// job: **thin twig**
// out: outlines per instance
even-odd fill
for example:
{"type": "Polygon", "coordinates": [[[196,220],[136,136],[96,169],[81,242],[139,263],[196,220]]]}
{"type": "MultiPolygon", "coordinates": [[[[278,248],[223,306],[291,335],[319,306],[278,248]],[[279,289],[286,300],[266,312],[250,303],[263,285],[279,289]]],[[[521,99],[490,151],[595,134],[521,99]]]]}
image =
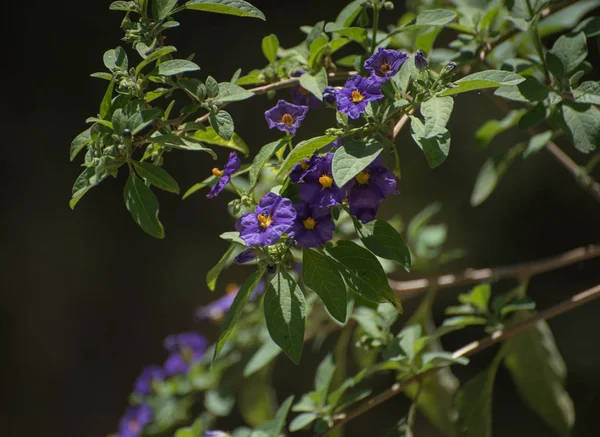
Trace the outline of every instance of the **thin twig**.
{"type": "MultiPolygon", "coordinates": [[[[470,343],[459,349],[453,353],[453,358],[469,357],[478,353],[497,343],[508,339],[522,332],[535,326],[538,322],[551,319],[594,300],[600,298],[600,284],[594,287],[577,294],[570,299],[562,302],[523,321],[510,326],[503,330],[496,331],[482,340],[470,343]]],[[[326,431],[315,436],[320,437],[327,435],[330,431],[343,425],[402,392],[410,385],[420,381],[425,377],[438,371],[442,368],[435,368],[401,382],[397,382],[389,389],[371,398],[349,413],[337,415],[334,424],[326,431]]]]}
{"type": "Polygon", "coordinates": [[[461,273],[449,274],[431,278],[425,278],[407,281],[396,281],[390,280],[391,287],[405,299],[413,295],[426,290],[433,285],[443,288],[472,284],[487,281],[496,281],[507,278],[515,278],[522,279],[561,268],[573,264],[590,259],[600,257],[600,244],[581,247],[544,259],[493,268],[473,269],[467,269],[461,273]]]}
{"type": "Polygon", "coordinates": [[[393,129],[392,134],[392,141],[394,141],[401,130],[408,121],[410,116],[414,111],[414,109],[412,109],[406,114],[404,114],[396,124],[393,129]]]}
{"type": "MultiPolygon", "coordinates": [[[[257,87],[248,89],[251,92],[256,95],[262,95],[275,90],[293,87],[299,83],[301,77],[294,77],[289,79],[288,79],[257,87]]],[[[335,81],[344,80],[358,73],[354,71],[345,72],[329,73],[327,78],[331,81],[335,81]]],[[[209,117],[208,113],[196,119],[196,122],[201,123],[205,122],[209,117]]],[[[227,106],[227,104],[222,104],[220,108],[227,106]]]]}

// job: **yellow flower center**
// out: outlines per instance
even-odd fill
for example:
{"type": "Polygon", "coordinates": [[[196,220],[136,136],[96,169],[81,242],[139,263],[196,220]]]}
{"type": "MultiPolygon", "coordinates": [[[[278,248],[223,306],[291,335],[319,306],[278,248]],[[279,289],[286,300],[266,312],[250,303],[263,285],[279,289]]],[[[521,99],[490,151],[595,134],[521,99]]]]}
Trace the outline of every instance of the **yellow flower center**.
{"type": "Polygon", "coordinates": [[[351,95],[352,99],[352,100],[354,103],[358,103],[362,101],[364,99],[364,95],[359,91],[358,90],[354,90],[351,95]]]}
{"type": "Polygon", "coordinates": [[[240,286],[236,283],[229,283],[226,287],[226,294],[231,294],[235,293],[239,290],[240,286]]]}
{"type": "Polygon", "coordinates": [[[213,168],[212,170],[212,174],[220,179],[223,175],[222,171],[217,168],[213,168]]]}
{"type": "Polygon", "coordinates": [[[309,166],[309,165],[308,161],[304,160],[300,162],[300,165],[303,170],[307,170],[309,166]]]}
{"type": "Polygon", "coordinates": [[[283,115],[280,121],[282,123],[289,127],[290,127],[293,125],[294,121],[294,119],[292,115],[288,113],[287,113],[283,115]]]}
{"type": "Polygon", "coordinates": [[[381,67],[380,69],[381,73],[385,74],[389,72],[392,68],[390,64],[386,63],[384,63],[381,67]]]}
{"type": "Polygon", "coordinates": [[[324,188],[331,188],[333,184],[333,178],[328,175],[323,174],[319,179],[319,182],[322,186],[324,188]]]}
{"type": "Polygon", "coordinates": [[[303,220],[303,224],[305,229],[311,231],[315,229],[317,222],[311,217],[306,218],[308,219],[303,220]]]}
{"type": "Polygon", "coordinates": [[[261,227],[266,228],[272,223],[272,220],[270,216],[266,216],[262,214],[258,214],[257,218],[261,226],[261,227]]]}
{"type": "Polygon", "coordinates": [[[128,427],[130,431],[136,433],[140,431],[141,429],[141,427],[138,421],[134,420],[130,420],[128,424],[128,427]]]}
{"type": "Polygon", "coordinates": [[[363,185],[368,183],[370,178],[370,174],[366,172],[363,171],[359,173],[355,178],[358,183],[358,184],[363,185]]]}

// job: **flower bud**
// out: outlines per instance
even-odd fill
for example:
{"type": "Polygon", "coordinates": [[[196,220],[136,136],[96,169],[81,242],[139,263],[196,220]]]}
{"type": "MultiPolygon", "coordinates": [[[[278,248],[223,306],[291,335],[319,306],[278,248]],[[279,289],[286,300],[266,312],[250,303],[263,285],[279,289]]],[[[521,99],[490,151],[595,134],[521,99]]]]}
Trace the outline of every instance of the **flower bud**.
{"type": "Polygon", "coordinates": [[[428,64],[428,62],[422,50],[417,50],[417,51],[414,57],[414,62],[417,69],[420,70],[427,68],[428,64]]]}
{"type": "Polygon", "coordinates": [[[393,10],[394,8],[394,4],[390,1],[385,1],[383,5],[386,10],[393,10]]]}
{"type": "Polygon", "coordinates": [[[449,62],[444,68],[442,71],[442,73],[443,75],[450,74],[457,68],[457,64],[454,62],[449,62]]]}

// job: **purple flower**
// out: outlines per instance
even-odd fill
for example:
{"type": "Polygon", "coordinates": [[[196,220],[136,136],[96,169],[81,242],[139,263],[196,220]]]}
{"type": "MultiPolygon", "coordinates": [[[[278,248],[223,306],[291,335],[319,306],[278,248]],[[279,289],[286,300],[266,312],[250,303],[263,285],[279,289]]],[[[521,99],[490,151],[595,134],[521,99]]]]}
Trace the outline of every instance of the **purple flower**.
{"type": "Polygon", "coordinates": [[[338,92],[338,89],[334,87],[328,86],[324,89],[323,94],[323,102],[327,105],[331,106],[335,105],[336,101],[336,96],[338,92]]]}
{"type": "Polygon", "coordinates": [[[294,204],[296,211],[296,219],[293,226],[294,238],[300,247],[304,248],[319,247],[332,239],[335,228],[334,222],[332,221],[331,214],[328,208],[311,208],[308,203],[294,204]]]}
{"type": "Polygon", "coordinates": [[[321,105],[321,101],[315,96],[303,87],[299,85],[294,87],[290,90],[293,104],[307,106],[311,109],[316,109],[321,105]]]}
{"type": "Polygon", "coordinates": [[[380,47],[372,56],[365,61],[364,66],[366,70],[370,73],[370,77],[380,83],[386,82],[391,77],[395,75],[399,70],[402,64],[408,60],[409,58],[406,53],[394,50],[385,49],[380,47]]]}
{"type": "MultiPolygon", "coordinates": [[[[225,295],[205,306],[199,308],[196,312],[196,319],[199,321],[207,320],[218,321],[222,320],[231,307],[240,287],[237,284],[233,283],[228,285],[225,295]]],[[[253,300],[265,290],[265,283],[261,280],[255,288],[252,293],[249,300],[253,300]]]]}
{"type": "Polygon", "coordinates": [[[332,165],[333,153],[327,153],[326,155],[316,158],[314,163],[303,177],[303,183],[298,185],[300,198],[311,206],[324,208],[341,204],[345,196],[345,190],[340,188],[336,185],[332,175],[332,165]]]}
{"type": "Polygon", "coordinates": [[[238,255],[236,256],[234,260],[234,264],[240,265],[243,264],[253,261],[257,258],[257,254],[254,249],[249,249],[242,252],[238,255]]]}
{"type": "Polygon", "coordinates": [[[200,361],[203,357],[208,346],[208,342],[202,335],[192,332],[187,332],[176,335],[172,335],[167,337],[164,344],[166,349],[171,353],[165,362],[164,367],[166,375],[171,376],[179,374],[184,374],[188,372],[191,365],[200,361]]]}
{"type": "Polygon", "coordinates": [[[276,106],[265,112],[265,116],[270,129],[276,128],[281,131],[286,131],[292,134],[295,134],[301,123],[304,119],[309,108],[306,106],[300,106],[289,103],[283,100],[279,100],[276,106]]]}
{"type": "Polygon", "coordinates": [[[222,171],[217,168],[212,168],[212,174],[218,178],[217,183],[212,187],[210,191],[207,195],[207,198],[211,199],[215,197],[220,194],[229,182],[231,178],[232,174],[239,170],[241,164],[241,160],[236,152],[231,152],[223,170],[222,171]]]}
{"type": "Polygon", "coordinates": [[[223,431],[218,430],[210,431],[212,430],[207,430],[203,436],[204,437],[230,437],[230,434],[227,433],[223,431]]]}
{"type": "Polygon", "coordinates": [[[141,404],[128,408],[121,420],[119,426],[118,437],[137,437],[142,433],[144,429],[152,420],[152,410],[150,406],[146,404],[141,404]]]}
{"type": "Polygon", "coordinates": [[[417,69],[422,70],[426,68],[427,68],[428,64],[427,58],[425,56],[422,50],[417,50],[417,51],[414,57],[414,62],[417,69]]]}
{"type": "Polygon", "coordinates": [[[165,377],[163,370],[157,366],[146,366],[135,382],[134,387],[134,393],[141,396],[145,396],[150,395],[154,393],[154,383],[158,381],[163,381],[165,377]]]}
{"type": "Polygon", "coordinates": [[[311,158],[305,159],[301,161],[293,167],[290,173],[289,177],[292,182],[296,183],[301,182],[306,174],[309,170],[314,164],[317,158],[317,154],[316,153],[311,156],[311,158]]]}
{"type": "Polygon", "coordinates": [[[296,215],[295,211],[290,200],[270,192],[268,193],[260,200],[255,212],[247,213],[241,216],[236,223],[236,230],[240,231],[240,236],[248,246],[268,246],[276,244],[282,235],[289,232],[291,226],[296,215]]]}
{"type": "Polygon", "coordinates": [[[358,218],[361,222],[366,223],[374,220],[380,203],[388,196],[396,192],[396,180],[393,173],[383,166],[381,157],[377,157],[372,163],[355,177],[348,185],[348,201],[351,214],[358,218]]]}
{"type": "Polygon", "coordinates": [[[380,83],[371,78],[365,78],[356,75],[349,78],[342,89],[336,95],[338,110],[347,114],[352,119],[357,119],[365,110],[368,102],[381,99],[384,97],[381,91],[380,83]]]}

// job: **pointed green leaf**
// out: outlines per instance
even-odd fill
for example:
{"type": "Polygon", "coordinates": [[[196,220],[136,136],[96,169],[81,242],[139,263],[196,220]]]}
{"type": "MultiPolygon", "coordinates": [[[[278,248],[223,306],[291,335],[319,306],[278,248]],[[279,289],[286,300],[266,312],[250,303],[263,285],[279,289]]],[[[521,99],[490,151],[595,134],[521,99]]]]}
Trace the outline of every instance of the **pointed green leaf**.
{"type": "Polygon", "coordinates": [[[91,127],[78,135],[72,142],[70,148],[70,159],[72,162],[79,152],[85,147],[90,144],[92,140],[91,137],[91,127]]]}
{"type": "Polygon", "coordinates": [[[411,136],[417,144],[423,151],[431,168],[435,168],[443,163],[447,157],[449,153],[451,139],[450,138],[450,134],[446,129],[443,134],[428,138],[426,136],[426,131],[425,126],[417,117],[411,117],[411,136]]]}
{"type": "Polygon", "coordinates": [[[153,0],[152,4],[153,8],[153,15],[156,20],[160,21],[168,17],[177,4],[178,0],[153,0]]]}
{"type": "Polygon", "coordinates": [[[257,183],[260,175],[264,167],[275,153],[287,144],[290,139],[291,138],[286,136],[282,139],[268,144],[262,147],[255,157],[249,171],[249,178],[250,190],[253,190],[257,183]]]}
{"type": "Polygon", "coordinates": [[[243,376],[246,378],[252,375],[256,372],[262,369],[274,360],[282,351],[280,347],[270,339],[266,339],[268,340],[259,348],[246,365],[243,372],[243,376]]]}
{"type": "Polygon", "coordinates": [[[312,156],[312,154],[334,141],[336,137],[326,135],[322,136],[316,137],[301,142],[289,153],[278,174],[278,177],[284,173],[292,169],[292,167],[304,159],[312,156]]]}
{"type": "Polygon", "coordinates": [[[597,108],[592,105],[586,104],[579,104],[570,102],[566,102],[562,106],[562,114],[567,133],[571,138],[573,143],[578,150],[584,153],[588,153],[594,150],[600,140],[600,113],[597,108]]]}
{"type": "Polygon", "coordinates": [[[239,0],[193,0],[186,3],[185,7],[189,9],[237,16],[258,18],[264,21],[266,18],[262,12],[251,4],[245,1],[239,0]]]}
{"type": "Polygon", "coordinates": [[[350,141],[345,143],[336,151],[332,161],[332,171],[334,180],[339,187],[342,187],[354,178],[378,157],[383,150],[383,146],[378,141],[371,141],[367,143],[360,141],[350,141]]]}
{"type": "Polygon", "coordinates": [[[150,183],[160,189],[177,194],[179,194],[180,189],[176,181],[162,168],[156,165],[149,163],[132,161],[134,167],[139,176],[145,179],[150,183]]]}
{"type": "Polygon", "coordinates": [[[234,123],[232,118],[230,114],[223,110],[219,110],[217,113],[211,112],[209,117],[209,121],[212,127],[217,133],[219,136],[228,141],[232,138],[234,131],[234,123]]]}
{"type": "Polygon", "coordinates": [[[262,43],[262,51],[266,59],[272,64],[276,61],[277,57],[277,53],[279,48],[279,41],[276,35],[271,34],[263,38],[262,43]]]}
{"type": "Polygon", "coordinates": [[[236,295],[232,304],[223,321],[218,341],[215,348],[214,359],[217,358],[228,338],[231,334],[235,325],[239,319],[242,313],[244,307],[248,301],[252,293],[261,279],[265,271],[263,267],[251,274],[240,288],[236,295]]]}
{"type": "Polygon", "coordinates": [[[410,272],[411,262],[411,253],[399,234],[394,227],[384,220],[375,220],[363,225],[355,220],[355,226],[358,234],[364,245],[376,255],[380,257],[398,262],[406,271],[410,272]]]}
{"type": "Polygon", "coordinates": [[[216,283],[222,271],[232,256],[236,248],[236,244],[232,243],[216,265],[207,273],[206,280],[207,285],[210,291],[214,291],[216,287],[216,283]]]}
{"type": "Polygon", "coordinates": [[[311,75],[307,73],[303,74],[300,78],[299,82],[301,86],[312,93],[316,97],[321,101],[323,97],[321,92],[328,86],[327,74],[324,68],[321,68],[315,75],[311,75]]]}
{"type": "Polygon", "coordinates": [[[140,62],[136,68],[136,74],[140,74],[144,67],[157,60],[171,53],[176,52],[176,48],[172,46],[166,46],[158,49],[147,56],[144,60],[140,62]]]}
{"type": "Polygon", "coordinates": [[[247,145],[241,137],[235,133],[233,133],[230,140],[226,140],[217,134],[215,130],[211,127],[206,127],[208,128],[196,130],[190,137],[200,142],[215,145],[232,149],[241,153],[247,157],[249,154],[249,150],[247,145]]]}
{"type": "Polygon", "coordinates": [[[505,152],[492,156],[484,163],[477,176],[471,197],[470,202],[472,206],[477,206],[484,202],[492,193],[500,180],[513,161],[524,149],[523,145],[518,145],[505,152]]]}
{"type": "Polygon", "coordinates": [[[528,144],[527,148],[523,154],[523,158],[527,158],[532,155],[536,153],[544,147],[551,139],[553,135],[553,131],[547,131],[542,133],[532,136],[528,144]]]}
{"type": "Polygon", "coordinates": [[[321,299],[332,316],[341,323],[345,323],[347,314],[347,296],[345,283],[330,258],[314,250],[306,249],[303,252],[302,275],[303,280],[306,286],[315,292],[321,299]]]}
{"type": "Polygon", "coordinates": [[[191,61],[179,59],[174,60],[169,60],[162,63],[158,66],[158,74],[162,76],[171,76],[187,72],[197,71],[201,69],[198,65],[191,61]]]}
{"type": "Polygon", "coordinates": [[[454,103],[454,99],[451,97],[434,97],[422,103],[421,108],[421,112],[425,119],[425,131],[423,135],[426,138],[432,138],[440,135],[444,135],[447,132],[446,127],[452,113],[454,103]]]}
{"type": "Polygon", "coordinates": [[[564,74],[568,75],[574,73],[577,68],[586,58],[588,53],[587,48],[587,41],[584,33],[581,32],[573,36],[562,35],[554,44],[550,52],[559,59],[561,60],[564,67],[564,74]]]}
{"type": "Polygon", "coordinates": [[[236,84],[228,82],[223,82],[218,84],[219,91],[217,96],[216,101],[220,104],[239,101],[245,100],[254,96],[254,93],[236,84]]]}
{"type": "Polygon", "coordinates": [[[131,214],[135,222],[146,232],[152,236],[158,238],[164,238],[165,235],[163,225],[158,219],[159,207],[158,201],[150,188],[146,186],[144,182],[133,173],[130,174],[124,189],[124,198],[126,207],[131,214]]]}
{"type": "Polygon", "coordinates": [[[485,71],[477,72],[462,78],[455,82],[458,87],[445,89],[441,94],[443,96],[447,96],[474,90],[504,86],[515,86],[526,80],[525,78],[517,74],[511,72],[500,70],[487,70],[485,71]]]}
{"type": "Polygon", "coordinates": [[[280,437],[284,429],[285,424],[289,411],[294,399],[294,396],[290,396],[282,403],[277,412],[274,419],[260,425],[257,429],[257,431],[261,431],[265,433],[267,437],[280,437]]]}

